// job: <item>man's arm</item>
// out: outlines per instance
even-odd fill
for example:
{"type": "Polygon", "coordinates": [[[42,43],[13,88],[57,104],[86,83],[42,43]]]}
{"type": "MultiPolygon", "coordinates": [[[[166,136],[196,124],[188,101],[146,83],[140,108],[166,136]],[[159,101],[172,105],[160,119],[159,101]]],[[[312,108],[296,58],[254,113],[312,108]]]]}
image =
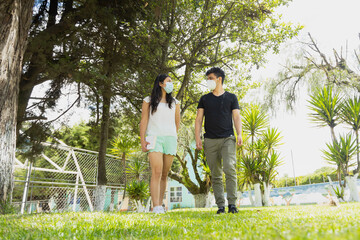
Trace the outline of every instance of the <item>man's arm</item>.
{"type": "Polygon", "coordinates": [[[195,122],[195,132],[196,148],[199,150],[203,149],[202,148],[201,134],[201,130],[204,114],[204,109],[202,108],[198,108],[197,113],[197,114],[195,122]]]}
{"type": "Polygon", "coordinates": [[[241,146],[243,142],[242,137],[242,123],[240,114],[240,110],[238,109],[233,109],[232,112],[233,120],[235,127],[237,135],[237,145],[240,146],[241,146]]]}

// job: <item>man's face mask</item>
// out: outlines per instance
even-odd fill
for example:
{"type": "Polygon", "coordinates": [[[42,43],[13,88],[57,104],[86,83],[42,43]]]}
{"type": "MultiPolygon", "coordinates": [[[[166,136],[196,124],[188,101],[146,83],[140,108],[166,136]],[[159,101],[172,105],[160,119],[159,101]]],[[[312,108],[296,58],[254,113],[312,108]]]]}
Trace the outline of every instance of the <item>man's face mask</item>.
{"type": "Polygon", "coordinates": [[[164,88],[164,89],[168,94],[172,92],[174,88],[174,86],[172,82],[167,82],[165,87],[164,88]]]}
{"type": "Polygon", "coordinates": [[[216,88],[216,84],[215,80],[207,80],[207,86],[209,90],[214,90],[216,88]]]}

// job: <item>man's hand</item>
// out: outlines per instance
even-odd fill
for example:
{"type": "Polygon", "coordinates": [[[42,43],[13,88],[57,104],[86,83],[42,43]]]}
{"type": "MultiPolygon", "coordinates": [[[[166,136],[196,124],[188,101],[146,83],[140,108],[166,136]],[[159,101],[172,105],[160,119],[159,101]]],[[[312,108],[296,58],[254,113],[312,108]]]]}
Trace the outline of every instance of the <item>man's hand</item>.
{"type": "Polygon", "coordinates": [[[201,139],[196,139],[196,149],[201,150],[202,148],[202,143],[201,139]]]}
{"type": "Polygon", "coordinates": [[[238,135],[237,141],[237,145],[240,146],[242,146],[243,142],[242,137],[238,135]]]}

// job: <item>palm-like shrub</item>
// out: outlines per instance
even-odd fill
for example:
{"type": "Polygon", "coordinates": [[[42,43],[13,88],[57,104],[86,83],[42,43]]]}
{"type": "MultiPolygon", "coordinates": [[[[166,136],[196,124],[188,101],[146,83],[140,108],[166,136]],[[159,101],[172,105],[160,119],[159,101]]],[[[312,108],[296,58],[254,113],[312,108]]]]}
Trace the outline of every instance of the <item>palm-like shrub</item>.
{"type": "Polygon", "coordinates": [[[277,152],[274,152],[270,154],[272,155],[268,155],[265,160],[265,164],[263,164],[262,178],[264,183],[269,184],[274,181],[276,176],[277,176],[277,172],[276,170],[282,163],[280,156],[281,155],[277,152]]]}
{"type": "Polygon", "coordinates": [[[337,172],[339,183],[341,190],[339,193],[343,193],[343,189],[347,183],[351,191],[349,201],[360,201],[356,181],[360,168],[359,145],[360,114],[360,97],[357,97],[342,99],[338,93],[334,93],[332,87],[325,87],[311,97],[309,109],[312,111],[310,115],[312,121],[318,124],[318,126],[330,126],[331,132],[332,142],[326,145],[328,149],[323,151],[324,157],[328,162],[337,166],[337,172]],[[345,123],[354,131],[356,138],[354,142],[350,134],[340,137],[339,141],[335,138],[334,128],[341,122],[345,123]],[[350,167],[354,166],[352,159],[355,154],[357,155],[357,166],[353,172],[353,177],[350,173],[350,167]],[[345,179],[344,183],[342,182],[343,176],[345,179]]]}
{"type": "Polygon", "coordinates": [[[282,144],[281,143],[282,138],[281,134],[277,128],[268,128],[263,132],[262,137],[264,144],[266,144],[266,147],[269,152],[273,152],[275,148],[282,144]]]}
{"type": "MultiPolygon", "coordinates": [[[[127,155],[134,152],[134,149],[140,145],[139,139],[134,137],[131,133],[129,129],[122,129],[121,133],[116,137],[112,140],[111,145],[112,146],[109,151],[111,154],[116,156],[121,157],[121,162],[122,170],[124,175],[124,179],[122,179],[125,187],[126,185],[127,186],[128,177],[127,176],[130,171],[131,175],[135,170],[135,175],[137,174],[136,169],[140,166],[135,166],[130,164],[130,165],[127,169],[127,161],[126,161],[128,157],[127,155]]],[[[114,196],[115,191],[112,190],[111,195],[111,204],[113,204],[114,196]]],[[[126,186],[123,194],[122,200],[123,202],[126,196],[126,188],[127,190],[126,186]]],[[[114,173],[117,174],[119,173],[114,173]]]]}
{"type": "MultiPolygon", "coordinates": [[[[336,137],[335,135],[334,128],[340,123],[341,103],[341,99],[340,95],[334,92],[332,86],[326,86],[322,89],[321,89],[316,93],[310,97],[309,104],[309,108],[311,112],[310,114],[310,120],[314,122],[318,127],[322,127],[329,126],[331,133],[332,141],[336,141],[336,137]]],[[[341,179],[341,171],[338,165],[337,172],[338,170],[338,178],[341,186],[342,186],[341,179]]]]}
{"type": "Polygon", "coordinates": [[[134,180],[128,184],[126,188],[127,188],[127,191],[130,198],[137,201],[141,201],[141,202],[149,196],[149,185],[144,181],[140,181],[134,180]]]}
{"type": "Polygon", "coordinates": [[[355,134],[356,138],[356,147],[357,163],[357,167],[354,173],[358,173],[359,171],[360,166],[359,149],[359,140],[360,120],[360,97],[353,97],[355,98],[350,98],[345,100],[342,104],[342,108],[341,115],[340,115],[343,121],[349,125],[355,134]]]}
{"type": "Polygon", "coordinates": [[[340,118],[339,114],[341,111],[341,98],[339,94],[333,91],[332,87],[325,87],[319,91],[315,94],[310,97],[309,104],[309,108],[312,112],[310,114],[310,119],[320,127],[328,126],[330,127],[332,139],[335,140],[335,136],[334,129],[340,122],[340,118]]]}
{"type": "Polygon", "coordinates": [[[251,144],[255,141],[255,137],[258,135],[267,128],[269,124],[269,120],[265,112],[261,110],[260,106],[255,105],[251,105],[249,108],[245,109],[243,113],[242,112],[243,120],[243,131],[251,137],[251,144]]]}
{"type": "Polygon", "coordinates": [[[276,169],[281,163],[279,154],[275,150],[280,144],[282,138],[279,131],[275,128],[270,128],[268,118],[265,112],[258,106],[253,105],[243,113],[243,132],[249,136],[243,139],[243,145],[238,152],[238,172],[239,180],[238,180],[240,188],[254,186],[255,192],[255,206],[265,205],[269,205],[270,184],[273,182],[277,173],[276,169]],[[258,194],[260,190],[262,194],[258,194]]]}
{"type": "Polygon", "coordinates": [[[148,167],[148,163],[143,161],[143,159],[139,158],[134,158],[128,165],[126,172],[130,177],[130,179],[134,178],[135,180],[140,181],[142,176],[147,172],[148,167]]]}
{"type": "Polygon", "coordinates": [[[144,209],[144,204],[145,206],[144,200],[149,197],[149,186],[144,180],[140,181],[134,180],[133,181],[129,183],[126,187],[126,190],[128,194],[130,199],[134,201],[136,208],[138,212],[142,212],[144,209]]]}
{"type": "Polygon", "coordinates": [[[354,140],[352,139],[351,134],[347,134],[346,136],[341,136],[339,137],[339,141],[335,140],[330,143],[327,143],[326,145],[328,149],[327,150],[323,150],[324,156],[325,159],[331,164],[333,164],[337,166],[342,172],[344,176],[350,175],[349,174],[349,167],[353,166],[354,165],[353,160],[353,158],[356,153],[356,144],[354,140]]]}

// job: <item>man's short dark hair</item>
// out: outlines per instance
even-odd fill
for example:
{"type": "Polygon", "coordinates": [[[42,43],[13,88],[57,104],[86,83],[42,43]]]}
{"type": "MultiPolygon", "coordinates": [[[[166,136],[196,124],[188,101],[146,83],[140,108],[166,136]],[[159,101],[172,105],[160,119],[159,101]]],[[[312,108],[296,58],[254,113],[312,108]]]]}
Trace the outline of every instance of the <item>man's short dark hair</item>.
{"type": "Polygon", "coordinates": [[[210,69],[206,72],[206,76],[207,76],[212,73],[217,77],[217,78],[222,77],[222,83],[224,83],[225,78],[225,74],[223,70],[222,69],[217,67],[214,67],[210,69]]]}

